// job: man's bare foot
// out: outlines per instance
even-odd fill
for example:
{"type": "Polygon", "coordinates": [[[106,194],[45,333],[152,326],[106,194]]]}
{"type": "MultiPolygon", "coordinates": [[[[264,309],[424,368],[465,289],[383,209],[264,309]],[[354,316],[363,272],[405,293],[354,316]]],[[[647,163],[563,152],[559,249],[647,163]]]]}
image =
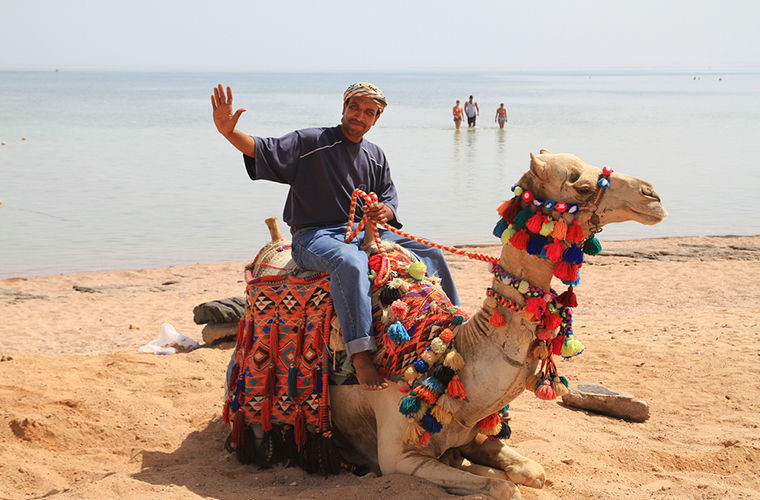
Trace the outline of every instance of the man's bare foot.
{"type": "Polygon", "coordinates": [[[352,362],[355,369],[357,378],[362,388],[366,390],[380,390],[388,387],[387,383],[378,373],[376,368],[373,363],[372,358],[369,351],[363,351],[354,354],[352,357],[352,362]]]}

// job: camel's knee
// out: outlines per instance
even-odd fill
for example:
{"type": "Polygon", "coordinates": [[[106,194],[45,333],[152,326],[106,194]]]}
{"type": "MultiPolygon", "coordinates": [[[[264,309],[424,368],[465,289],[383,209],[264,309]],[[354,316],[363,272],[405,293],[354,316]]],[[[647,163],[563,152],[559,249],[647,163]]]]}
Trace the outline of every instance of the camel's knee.
{"type": "Polygon", "coordinates": [[[530,459],[524,458],[523,460],[514,463],[504,468],[504,472],[509,480],[515,483],[520,484],[534,488],[542,488],[545,483],[546,476],[543,467],[538,463],[530,459]]]}

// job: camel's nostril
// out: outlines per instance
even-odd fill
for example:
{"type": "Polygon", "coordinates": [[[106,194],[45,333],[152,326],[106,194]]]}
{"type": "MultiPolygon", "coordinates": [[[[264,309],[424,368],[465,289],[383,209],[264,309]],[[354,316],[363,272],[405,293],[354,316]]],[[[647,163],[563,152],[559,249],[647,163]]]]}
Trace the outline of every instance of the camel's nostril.
{"type": "Polygon", "coordinates": [[[651,185],[645,184],[641,186],[641,193],[646,197],[652,198],[656,200],[657,201],[661,201],[660,197],[659,196],[654,190],[651,185]]]}

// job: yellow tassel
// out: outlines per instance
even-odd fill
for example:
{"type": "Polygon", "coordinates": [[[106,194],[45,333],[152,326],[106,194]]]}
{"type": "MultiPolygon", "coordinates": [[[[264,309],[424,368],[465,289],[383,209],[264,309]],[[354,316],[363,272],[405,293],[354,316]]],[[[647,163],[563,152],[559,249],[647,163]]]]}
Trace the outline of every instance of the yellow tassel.
{"type": "Polygon", "coordinates": [[[459,371],[463,368],[465,364],[464,360],[460,354],[456,350],[452,349],[449,353],[447,353],[444,361],[444,365],[450,368],[455,371],[459,371]]]}
{"type": "Polygon", "coordinates": [[[414,419],[410,418],[411,419],[407,419],[407,424],[403,432],[402,439],[404,443],[412,445],[416,444],[422,434],[425,432],[423,427],[414,419]]]}
{"type": "Polygon", "coordinates": [[[442,393],[439,397],[436,403],[436,407],[440,408],[440,410],[450,414],[453,414],[457,409],[457,402],[452,398],[445,393],[442,393]]]}
{"type": "Polygon", "coordinates": [[[408,416],[411,417],[415,419],[416,420],[421,420],[427,412],[427,411],[430,407],[430,406],[427,402],[421,401],[420,409],[416,412],[408,416]]]}
{"type": "Polygon", "coordinates": [[[499,433],[501,431],[502,427],[502,422],[498,422],[498,424],[490,429],[480,430],[481,433],[487,435],[495,435],[499,433]]]}
{"type": "Polygon", "coordinates": [[[440,356],[431,350],[427,350],[422,353],[421,358],[430,366],[434,365],[438,360],[440,356]]]}
{"type": "Polygon", "coordinates": [[[411,384],[419,375],[419,374],[413,366],[409,366],[404,373],[404,378],[406,382],[411,384]]]}
{"type": "Polygon", "coordinates": [[[440,423],[444,425],[450,423],[453,417],[451,413],[447,412],[441,408],[437,404],[431,408],[431,415],[440,423]]]}
{"type": "Polygon", "coordinates": [[[555,377],[552,383],[552,387],[553,387],[557,395],[557,397],[561,397],[569,392],[566,386],[560,381],[559,377],[555,377]]]}
{"type": "Polygon", "coordinates": [[[539,382],[540,378],[538,374],[531,374],[526,378],[525,385],[525,389],[531,392],[534,392],[539,382]]]}

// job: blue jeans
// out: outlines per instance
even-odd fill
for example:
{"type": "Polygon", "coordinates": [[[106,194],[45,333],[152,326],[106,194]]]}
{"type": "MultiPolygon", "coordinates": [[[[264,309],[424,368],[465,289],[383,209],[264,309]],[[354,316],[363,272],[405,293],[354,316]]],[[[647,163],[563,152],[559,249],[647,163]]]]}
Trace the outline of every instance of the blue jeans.
{"type": "MultiPolygon", "coordinates": [[[[292,236],[292,257],[300,268],[329,273],[331,277],[330,289],[334,308],[340,322],[347,354],[376,349],[372,328],[371,284],[368,275],[368,255],[359,247],[364,237],[364,231],[360,232],[351,243],[344,242],[345,224],[331,226],[299,229],[292,236]]],[[[440,276],[442,288],[453,304],[460,305],[460,301],[447,264],[441,251],[408,239],[386,230],[380,229],[381,239],[393,241],[415,253],[426,266],[428,276],[440,276]]]]}

